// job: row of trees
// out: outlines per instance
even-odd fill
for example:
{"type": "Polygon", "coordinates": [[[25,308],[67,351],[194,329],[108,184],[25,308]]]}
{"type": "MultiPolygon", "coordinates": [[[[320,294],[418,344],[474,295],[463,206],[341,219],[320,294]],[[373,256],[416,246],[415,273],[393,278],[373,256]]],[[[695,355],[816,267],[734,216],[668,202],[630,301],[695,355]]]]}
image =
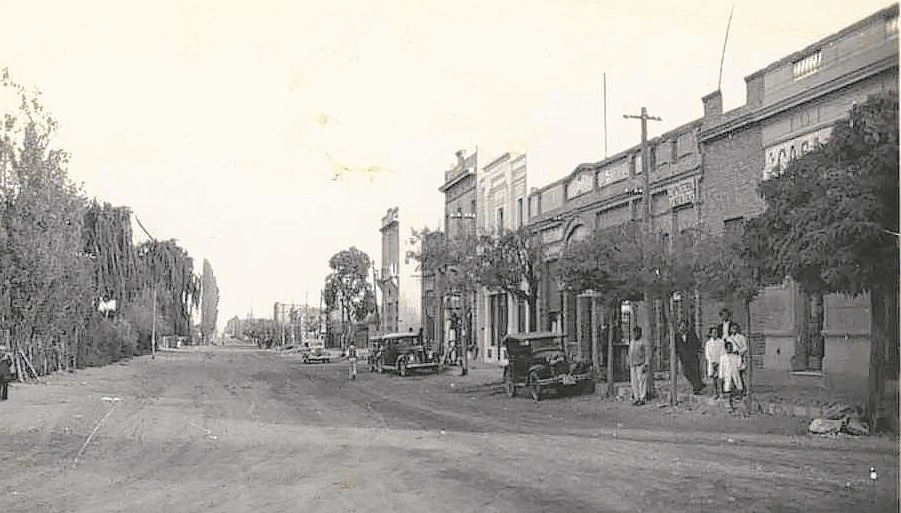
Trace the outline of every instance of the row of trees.
{"type": "Polygon", "coordinates": [[[898,288],[899,266],[898,100],[896,92],[871,98],[853,109],[848,118],[836,124],[829,142],[790,162],[778,177],[763,182],[758,190],[767,207],[761,215],[748,221],[742,233],[724,234],[697,231],[670,241],[644,230],[638,221],[594,232],[584,240],[571,243],[561,257],[558,276],[546,277],[540,240],[528,228],[496,235],[472,235],[448,240],[443,233],[425,230],[417,235],[422,243],[417,257],[424,274],[442,278],[444,291],[472,291],[479,285],[509,293],[528,304],[531,331],[536,330],[538,289],[543,279],[558,279],[573,293],[592,291],[606,308],[609,326],[615,325],[622,300],[660,300],[665,310],[674,292],[699,293],[706,297],[748,305],[764,286],[792,277],[806,293],[858,295],[869,292],[872,316],[869,415],[873,424],[883,392],[886,368],[898,370],[898,288]]]}
{"type": "MultiPolygon", "coordinates": [[[[0,328],[21,376],[35,376],[61,369],[103,364],[149,350],[152,335],[191,335],[191,311],[199,305],[201,284],[193,269],[193,259],[173,240],[152,240],[135,246],[132,241],[132,211],[89,199],[67,176],[68,153],[52,144],[58,124],[38,101],[38,93],[31,93],[11,79],[6,69],[0,79],[0,91],[15,102],[16,110],[6,113],[0,131],[0,328]]],[[[214,303],[219,296],[217,291],[211,297],[214,303]]]]}

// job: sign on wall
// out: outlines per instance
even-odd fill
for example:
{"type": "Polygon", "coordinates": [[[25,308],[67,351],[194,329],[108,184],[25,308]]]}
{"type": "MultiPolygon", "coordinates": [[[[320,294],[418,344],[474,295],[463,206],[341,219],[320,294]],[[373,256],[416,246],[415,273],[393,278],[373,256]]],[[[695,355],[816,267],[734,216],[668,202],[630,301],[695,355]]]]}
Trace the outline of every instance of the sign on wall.
{"type": "Polygon", "coordinates": [[[603,187],[621,180],[629,179],[630,173],[630,163],[629,159],[623,159],[604,167],[597,174],[598,187],[603,187]]]}
{"type": "Polygon", "coordinates": [[[824,143],[828,140],[832,129],[830,126],[769,147],[765,149],[765,167],[763,171],[763,179],[766,180],[778,176],[782,171],[789,161],[806,153],[813,150],[818,145],[824,143]]]}
{"type": "Polygon", "coordinates": [[[694,203],[695,199],[695,184],[693,179],[680,182],[670,187],[667,192],[670,207],[672,208],[687,204],[694,203]]]}
{"type": "Polygon", "coordinates": [[[594,173],[588,169],[582,171],[571,180],[567,186],[566,191],[567,200],[581,195],[591,191],[594,187],[594,173]]]}

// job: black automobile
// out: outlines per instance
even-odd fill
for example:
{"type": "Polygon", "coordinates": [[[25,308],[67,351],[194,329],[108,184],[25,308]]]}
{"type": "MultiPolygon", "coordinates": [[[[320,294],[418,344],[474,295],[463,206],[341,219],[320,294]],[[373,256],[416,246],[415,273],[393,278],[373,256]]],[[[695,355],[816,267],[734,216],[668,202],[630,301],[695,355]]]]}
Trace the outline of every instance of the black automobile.
{"type": "Polygon", "coordinates": [[[426,347],[416,332],[387,334],[372,338],[370,342],[373,348],[369,361],[371,371],[380,373],[388,371],[395,372],[400,376],[406,376],[412,371],[422,371],[437,372],[439,368],[439,360],[437,355],[426,347]]]}
{"type": "Polygon", "coordinates": [[[586,361],[574,361],[567,358],[563,343],[563,337],[560,333],[541,332],[535,333],[506,335],[503,342],[506,348],[508,362],[503,371],[503,380],[507,396],[514,397],[518,388],[528,388],[534,401],[539,401],[546,389],[554,389],[558,394],[570,391],[585,393],[594,393],[595,387],[592,372],[591,363],[586,361]]]}

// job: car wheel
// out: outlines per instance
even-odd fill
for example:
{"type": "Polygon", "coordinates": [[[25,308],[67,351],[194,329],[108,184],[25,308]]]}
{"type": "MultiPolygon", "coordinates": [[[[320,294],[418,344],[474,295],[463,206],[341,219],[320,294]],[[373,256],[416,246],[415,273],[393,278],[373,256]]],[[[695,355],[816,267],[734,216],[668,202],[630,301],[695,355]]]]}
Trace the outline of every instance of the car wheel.
{"type": "Polygon", "coordinates": [[[398,363],[398,374],[402,377],[406,377],[407,373],[407,369],[406,362],[405,360],[400,360],[398,363]]]}
{"type": "Polygon", "coordinates": [[[537,373],[532,372],[529,377],[529,383],[531,395],[533,399],[537,402],[541,400],[542,387],[540,383],[540,379],[537,373]]]}
{"type": "Polygon", "coordinates": [[[505,391],[508,397],[513,398],[516,394],[516,390],[512,375],[512,372],[505,368],[504,375],[504,383],[505,391]]]}

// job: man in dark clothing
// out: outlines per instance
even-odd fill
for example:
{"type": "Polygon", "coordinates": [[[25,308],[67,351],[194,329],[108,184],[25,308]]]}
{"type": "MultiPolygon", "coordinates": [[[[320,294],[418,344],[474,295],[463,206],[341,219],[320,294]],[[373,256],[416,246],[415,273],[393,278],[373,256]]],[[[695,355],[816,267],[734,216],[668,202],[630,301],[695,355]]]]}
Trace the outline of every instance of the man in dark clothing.
{"type": "Polygon", "coordinates": [[[683,373],[692,386],[694,394],[699,394],[705,386],[701,380],[700,371],[700,357],[701,347],[699,339],[694,331],[689,329],[686,321],[679,321],[676,337],[676,353],[682,365],[683,373]]]}
{"type": "Polygon", "coordinates": [[[11,368],[11,358],[5,354],[0,358],[0,400],[8,400],[8,383],[12,380],[13,376],[11,368]]]}

